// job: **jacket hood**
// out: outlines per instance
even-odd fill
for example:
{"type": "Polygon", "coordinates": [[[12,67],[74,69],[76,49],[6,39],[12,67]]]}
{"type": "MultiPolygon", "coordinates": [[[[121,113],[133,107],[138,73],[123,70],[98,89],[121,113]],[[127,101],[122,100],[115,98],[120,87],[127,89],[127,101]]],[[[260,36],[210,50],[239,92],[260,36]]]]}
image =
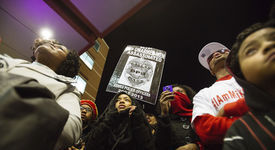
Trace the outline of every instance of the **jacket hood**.
{"type": "Polygon", "coordinates": [[[245,80],[245,79],[241,71],[241,69],[237,69],[235,68],[240,68],[239,65],[239,63],[237,53],[230,53],[226,61],[226,67],[228,71],[236,80],[239,85],[243,88],[244,92],[245,100],[247,104],[252,110],[261,111],[269,111],[274,109],[275,107],[275,97],[266,92],[255,85],[245,80]],[[235,65],[233,62],[231,61],[235,61],[235,65]]]}

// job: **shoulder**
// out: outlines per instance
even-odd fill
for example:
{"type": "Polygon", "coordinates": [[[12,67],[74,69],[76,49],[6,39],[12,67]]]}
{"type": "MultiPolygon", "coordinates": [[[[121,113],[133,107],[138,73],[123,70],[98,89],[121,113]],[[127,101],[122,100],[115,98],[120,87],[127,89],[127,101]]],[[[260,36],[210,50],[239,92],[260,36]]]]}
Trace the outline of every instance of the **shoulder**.
{"type": "Polygon", "coordinates": [[[216,82],[216,83],[218,86],[223,85],[228,85],[232,86],[232,85],[236,86],[240,86],[239,85],[234,77],[233,77],[229,79],[216,82]]]}
{"type": "Polygon", "coordinates": [[[201,95],[206,94],[214,90],[218,90],[216,89],[220,87],[219,84],[220,83],[222,82],[216,82],[211,85],[212,86],[206,87],[204,88],[199,91],[196,95],[201,95]]]}
{"type": "Polygon", "coordinates": [[[31,62],[21,59],[17,59],[13,58],[8,55],[5,54],[5,55],[0,54],[0,71],[7,71],[12,68],[19,64],[28,64],[31,62]]]}
{"type": "Polygon", "coordinates": [[[229,129],[226,134],[224,139],[224,143],[223,147],[225,150],[230,149],[250,149],[253,147],[258,147],[257,143],[255,146],[255,142],[258,143],[255,141],[254,141],[253,137],[251,134],[251,130],[249,126],[250,118],[247,114],[245,115],[234,122],[229,129]],[[251,146],[252,145],[254,146],[251,146]]]}
{"type": "Polygon", "coordinates": [[[203,95],[208,92],[209,88],[204,88],[200,90],[195,96],[198,96],[203,95]]]}
{"type": "Polygon", "coordinates": [[[8,62],[16,62],[21,63],[25,62],[26,63],[31,63],[29,61],[21,59],[15,58],[12,57],[6,54],[2,55],[1,53],[0,56],[1,60],[4,60],[8,62]]]}
{"type": "Polygon", "coordinates": [[[242,137],[241,140],[243,137],[244,135],[248,135],[250,134],[248,129],[250,128],[249,125],[251,122],[251,118],[247,114],[243,116],[234,122],[231,126],[227,132],[226,137],[227,138],[232,138],[234,136],[242,137]]]}
{"type": "Polygon", "coordinates": [[[208,88],[204,88],[199,91],[194,97],[193,99],[194,101],[198,99],[201,99],[207,97],[208,93],[212,90],[210,88],[212,87],[206,87],[208,88]]]}
{"type": "Polygon", "coordinates": [[[218,92],[216,91],[220,91],[225,88],[229,86],[224,86],[228,84],[228,83],[232,83],[232,82],[237,84],[237,83],[234,78],[232,78],[228,80],[224,80],[213,83],[211,86],[201,89],[195,96],[194,98],[202,96],[204,97],[208,97],[213,94],[215,94],[218,92]]]}

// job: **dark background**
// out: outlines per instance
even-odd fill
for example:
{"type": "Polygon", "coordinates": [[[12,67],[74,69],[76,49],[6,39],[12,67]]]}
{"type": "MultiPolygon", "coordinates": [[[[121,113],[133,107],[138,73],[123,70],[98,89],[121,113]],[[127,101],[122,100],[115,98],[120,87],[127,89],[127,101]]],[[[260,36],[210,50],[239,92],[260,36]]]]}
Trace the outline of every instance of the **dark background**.
{"type": "MultiPolygon", "coordinates": [[[[198,58],[198,54],[202,47],[208,43],[214,41],[219,42],[230,48],[234,42],[237,34],[250,25],[257,22],[261,22],[267,20],[270,16],[270,12],[273,1],[269,0],[152,0],[148,5],[143,8],[133,16],[122,24],[107,36],[104,38],[110,48],[97,96],[96,101],[100,114],[104,109],[114,95],[115,94],[106,92],[106,88],[117,63],[126,45],[137,45],[157,48],[167,52],[165,65],[159,91],[162,92],[162,86],[174,83],[186,84],[192,87],[198,92],[202,88],[209,86],[215,81],[215,77],[210,74],[208,70],[202,67],[199,63],[198,58]]],[[[153,109],[153,105],[145,104],[145,109],[153,109]]]]}

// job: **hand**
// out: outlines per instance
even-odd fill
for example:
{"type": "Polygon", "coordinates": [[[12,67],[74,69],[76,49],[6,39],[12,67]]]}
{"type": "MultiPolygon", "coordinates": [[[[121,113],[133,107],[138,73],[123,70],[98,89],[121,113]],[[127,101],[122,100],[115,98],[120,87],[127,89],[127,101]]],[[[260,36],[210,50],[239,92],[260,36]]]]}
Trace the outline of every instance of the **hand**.
{"type": "Polygon", "coordinates": [[[131,116],[131,115],[136,108],[138,106],[131,105],[133,106],[128,107],[130,108],[129,112],[129,116],[131,116]]]}
{"type": "Polygon", "coordinates": [[[84,150],[85,146],[85,144],[83,142],[82,145],[80,149],[77,148],[73,146],[69,147],[68,150],[84,150]]]}
{"type": "Polygon", "coordinates": [[[190,144],[187,144],[183,146],[178,147],[176,150],[198,150],[199,149],[197,145],[193,143],[188,143],[190,144]]]}
{"type": "Polygon", "coordinates": [[[82,146],[80,150],[84,150],[85,148],[85,144],[86,143],[82,144],[82,146]]]}
{"type": "Polygon", "coordinates": [[[170,106],[168,105],[170,105],[170,101],[174,100],[174,93],[169,91],[165,91],[161,93],[160,100],[159,99],[160,103],[161,111],[161,115],[168,115],[169,113],[170,106]]]}
{"type": "Polygon", "coordinates": [[[224,107],[222,107],[219,111],[217,115],[216,116],[216,117],[220,117],[225,116],[224,109],[224,107]]]}
{"type": "Polygon", "coordinates": [[[69,150],[79,150],[73,146],[72,146],[67,149],[69,150]]]}
{"type": "Polygon", "coordinates": [[[246,103],[244,98],[242,98],[238,100],[237,101],[225,104],[221,110],[220,108],[220,110],[216,116],[218,117],[221,116],[225,116],[229,117],[234,116],[241,116],[245,114],[249,109],[246,103]]]}

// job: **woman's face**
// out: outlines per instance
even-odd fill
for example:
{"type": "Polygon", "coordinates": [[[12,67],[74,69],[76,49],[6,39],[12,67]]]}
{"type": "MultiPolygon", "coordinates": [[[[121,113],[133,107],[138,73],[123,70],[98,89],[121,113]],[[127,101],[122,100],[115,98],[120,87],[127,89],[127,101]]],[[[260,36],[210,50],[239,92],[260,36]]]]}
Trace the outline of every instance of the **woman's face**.
{"type": "Polygon", "coordinates": [[[154,115],[150,114],[146,114],[146,118],[149,124],[152,125],[156,125],[157,123],[156,117],[154,115]]]}
{"type": "Polygon", "coordinates": [[[118,111],[119,112],[125,110],[131,106],[132,105],[132,101],[130,97],[129,96],[125,94],[122,94],[117,97],[117,102],[116,100],[115,106],[118,111]]]}
{"type": "Polygon", "coordinates": [[[49,67],[53,70],[56,71],[57,69],[66,58],[69,52],[69,50],[64,46],[63,45],[52,42],[46,42],[48,43],[44,43],[36,48],[34,52],[34,55],[36,59],[36,61],[49,67]]]}
{"type": "Polygon", "coordinates": [[[93,114],[92,109],[89,105],[84,104],[80,106],[81,110],[81,118],[83,122],[87,122],[91,119],[93,114]]]}

